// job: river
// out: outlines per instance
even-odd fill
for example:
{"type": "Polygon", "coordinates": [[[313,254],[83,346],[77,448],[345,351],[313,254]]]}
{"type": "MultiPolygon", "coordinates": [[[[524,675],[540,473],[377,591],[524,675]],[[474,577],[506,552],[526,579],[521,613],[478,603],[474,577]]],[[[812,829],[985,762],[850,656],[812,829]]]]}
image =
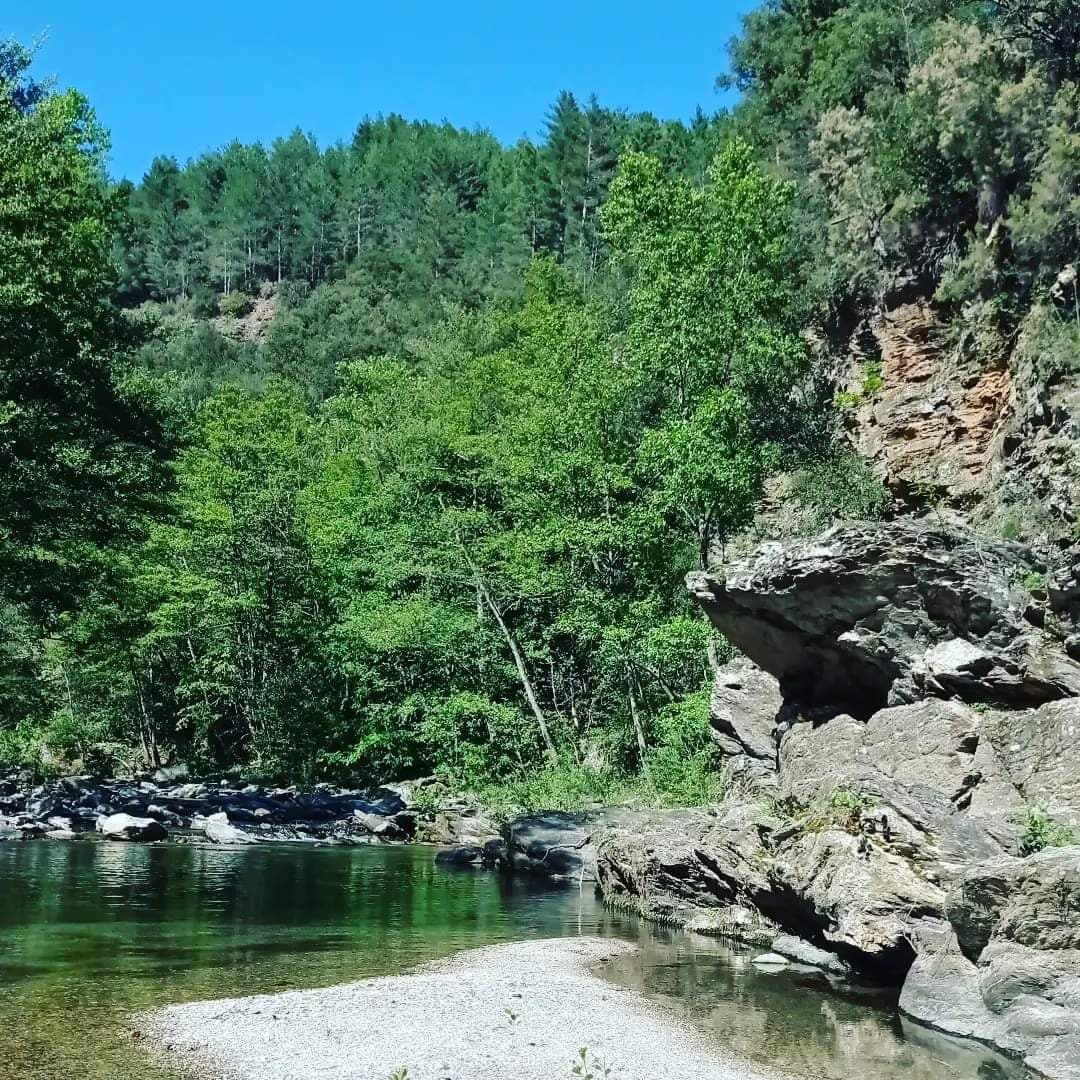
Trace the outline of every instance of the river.
{"type": "Polygon", "coordinates": [[[10,1080],[180,1080],[169,1069],[153,1063],[128,1023],[131,1012],[171,1002],[320,986],[403,970],[419,962],[485,944],[542,937],[601,934],[634,940],[639,952],[607,966],[609,978],[636,988],[682,1014],[721,1043],[758,1062],[786,1067],[799,1075],[834,1080],[1019,1080],[1026,1070],[980,1047],[937,1036],[897,1018],[894,997],[868,988],[831,989],[817,973],[790,970],[768,974],[753,966],[754,951],[655,927],[606,909],[586,890],[480,871],[436,869],[430,847],[325,848],[269,845],[235,850],[186,845],[38,841],[0,844],[0,1079],[10,1080]]]}

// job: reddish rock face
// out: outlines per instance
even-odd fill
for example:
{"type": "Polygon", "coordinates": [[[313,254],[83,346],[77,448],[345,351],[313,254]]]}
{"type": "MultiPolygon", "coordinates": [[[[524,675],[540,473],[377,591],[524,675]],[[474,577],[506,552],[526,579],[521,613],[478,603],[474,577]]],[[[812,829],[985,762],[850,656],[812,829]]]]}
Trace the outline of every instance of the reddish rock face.
{"type": "Polygon", "coordinates": [[[881,350],[881,377],[884,384],[856,414],[856,441],[859,452],[869,459],[891,490],[900,493],[929,486],[949,498],[963,498],[984,489],[1001,458],[1004,433],[1013,412],[1013,382],[1007,367],[981,368],[976,362],[960,360],[955,350],[942,347],[945,329],[928,303],[912,303],[899,306],[886,314],[875,333],[881,350]]]}

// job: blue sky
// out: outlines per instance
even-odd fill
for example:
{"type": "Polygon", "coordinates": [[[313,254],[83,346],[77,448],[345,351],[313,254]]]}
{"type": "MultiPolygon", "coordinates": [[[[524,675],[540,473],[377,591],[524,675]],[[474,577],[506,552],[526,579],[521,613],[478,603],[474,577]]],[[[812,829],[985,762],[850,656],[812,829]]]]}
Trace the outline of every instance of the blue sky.
{"type": "Polygon", "coordinates": [[[711,112],[730,100],[716,91],[713,80],[726,67],[725,47],[753,0],[711,3],[594,0],[586,5],[531,5],[483,0],[457,4],[402,0],[381,4],[335,0],[263,0],[259,2],[194,0],[167,7],[134,0],[0,0],[0,37],[14,36],[25,43],[47,32],[34,72],[85,91],[112,134],[111,172],[138,180],[156,153],[174,154],[182,160],[235,139],[268,141],[299,126],[325,143],[350,136],[361,117],[394,111],[409,117],[487,128],[505,142],[541,133],[546,111],[562,88],[584,97],[593,92],[606,104],[668,117],[689,117],[698,105],[711,112]]]}

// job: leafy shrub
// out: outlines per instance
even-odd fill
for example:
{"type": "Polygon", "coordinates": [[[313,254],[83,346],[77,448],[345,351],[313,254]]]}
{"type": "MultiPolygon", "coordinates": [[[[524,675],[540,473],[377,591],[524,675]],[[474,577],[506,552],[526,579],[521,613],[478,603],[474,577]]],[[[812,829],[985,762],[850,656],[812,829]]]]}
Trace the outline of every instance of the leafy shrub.
{"type": "Polygon", "coordinates": [[[884,387],[884,380],[882,374],[882,367],[880,362],[868,362],[863,365],[862,374],[862,395],[867,398],[872,397],[884,387]]]}
{"type": "Polygon", "coordinates": [[[474,791],[481,803],[497,816],[508,817],[530,810],[549,810],[572,811],[596,806],[623,803],[633,798],[636,792],[633,783],[612,770],[591,768],[563,758],[557,765],[538,769],[534,772],[501,783],[477,786],[474,791]]]}
{"type": "Polygon", "coordinates": [[[459,692],[426,707],[420,731],[421,739],[430,749],[436,773],[452,784],[468,788],[484,782],[498,781],[522,774],[527,763],[538,756],[534,726],[521,710],[472,692],[459,692]]]}
{"type": "Polygon", "coordinates": [[[699,806],[722,801],[728,780],[717,759],[709,728],[709,690],[702,690],[660,710],[654,723],[657,747],[648,755],[642,780],[645,786],[643,794],[648,801],[667,806],[699,806]]]}
{"type": "Polygon", "coordinates": [[[247,314],[251,311],[253,304],[252,298],[242,291],[237,290],[219,298],[218,307],[221,315],[230,318],[239,318],[247,314]]]}
{"type": "Polygon", "coordinates": [[[1045,589],[1047,585],[1046,576],[1036,571],[1028,571],[1021,579],[1021,583],[1024,588],[1030,592],[1038,592],[1045,589]]]}
{"type": "Polygon", "coordinates": [[[879,520],[885,516],[889,505],[889,494],[883,483],[874,475],[866,461],[853,453],[844,453],[808,466],[795,475],[792,493],[805,504],[815,510],[819,525],[835,520],[879,520]]]}
{"type": "Polygon", "coordinates": [[[1062,847],[1075,843],[1077,838],[1073,829],[1052,819],[1043,808],[1036,806],[1027,806],[1024,811],[1022,824],[1024,828],[1020,843],[1022,854],[1027,855],[1036,853],[1047,848],[1062,847]]]}
{"type": "Polygon", "coordinates": [[[1019,540],[1021,533],[1020,523],[1016,517],[1010,515],[1003,520],[1000,527],[1000,534],[1003,539],[1010,540],[1019,540]]]}

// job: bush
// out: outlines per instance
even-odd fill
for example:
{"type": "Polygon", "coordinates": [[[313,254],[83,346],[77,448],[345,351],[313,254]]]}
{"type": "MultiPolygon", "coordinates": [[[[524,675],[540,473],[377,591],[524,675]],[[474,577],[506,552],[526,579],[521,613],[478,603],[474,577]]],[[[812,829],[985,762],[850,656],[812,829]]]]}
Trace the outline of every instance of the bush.
{"type": "Polygon", "coordinates": [[[642,778],[645,800],[661,806],[700,806],[722,801],[727,785],[727,777],[718,760],[715,747],[711,737],[708,714],[710,692],[706,688],[660,710],[653,725],[657,746],[647,757],[642,778]]]}
{"type": "Polygon", "coordinates": [[[810,465],[799,471],[794,478],[793,495],[816,512],[817,524],[823,525],[835,520],[879,520],[886,516],[889,505],[889,496],[886,487],[873,473],[866,461],[849,451],[810,465]]]}
{"type": "Polygon", "coordinates": [[[1042,807],[1030,806],[1025,809],[1022,822],[1024,829],[1020,842],[1021,854],[1031,855],[1047,848],[1062,847],[1073,844],[1077,839],[1073,829],[1052,819],[1042,807]]]}
{"type": "Polygon", "coordinates": [[[534,810],[574,811],[592,807],[622,803],[634,799],[637,793],[634,784],[612,770],[598,770],[563,759],[556,766],[539,769],[532,773],[498,784],[481,785],[472,790],[480,802],[496,815],[508,818],[518,813],[534,810]]]}
{"type": "Polygon", "coordinates": [[[221,315],[228,318],[239,318],[247,314],[252,310],[253,302],[250,296],[238,290],[218,298],[218,307],[221,315]]]}

